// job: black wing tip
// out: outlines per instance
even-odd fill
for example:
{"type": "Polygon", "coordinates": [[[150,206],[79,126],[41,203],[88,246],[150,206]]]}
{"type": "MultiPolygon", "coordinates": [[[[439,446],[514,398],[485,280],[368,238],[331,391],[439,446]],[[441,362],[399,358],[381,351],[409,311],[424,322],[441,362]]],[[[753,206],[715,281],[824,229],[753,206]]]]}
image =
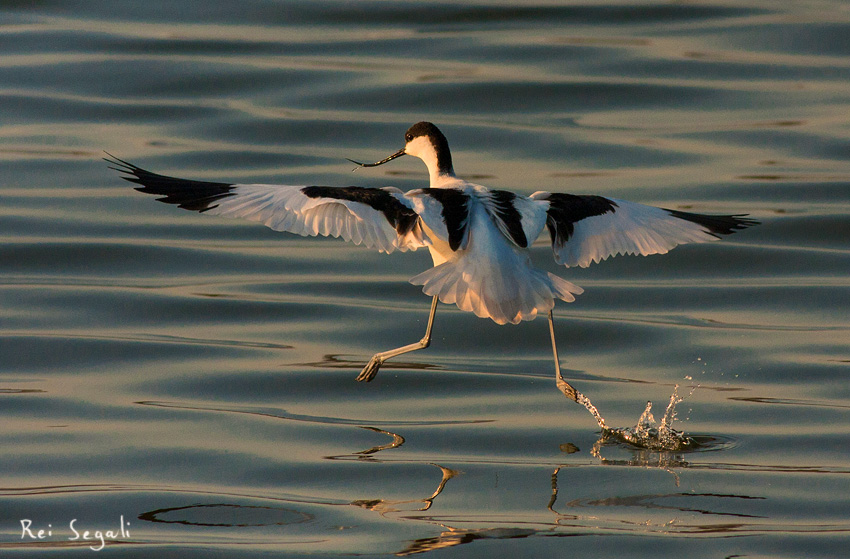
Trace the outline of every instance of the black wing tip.
{"type": "MultiPolygon", "coordinates": [[[[109,164],[108,168],[131,176],[120,176],[125,180],[141,184],[143,175],[149,175],[153,176],[154,174],[146,171],[143,169],[131,163],[117,157],[105,151],[104,152],[108,157],[101,158],[109,164]]],[[[135,189],[142,191],[143,186],[135,189]]]]}
{"type": "Polygon", "coordinates": [[[142,171],[139,167],[117,157],[108,152],[104,151],[107,157],[101,158],[105,161],[110,164],[109,168],[123,173],[134,174],[138,171],[142,171]]]}
{"type": "Polygon", "coordinates": [[[121,159],[105,151],[107,157],[102,158],[110,164],[109,168],[125,174],[120,177],[137,185],[134,190],[147,194],[160,195],[156,200],[165,203],[174,204],[183,209],[202,213],[217,207],[216,201],[233,195],[234,184],[183,179],[153,173],[121,159]]]}
{"type": "Polygon", "coordinates": [[[729,218],[735,222],[732,226],[733,230],[742,230],[759,224],[762,222],[752,218],[748,218],[749,214],[732,214],[734,215],[724,216],[729,218]]]}
{"type": "Polygon", "coordinates": [[[758,220],[748,217],[749,214],[716,215],[700,214],[667,209],[666,211],[674,217],[688,221],[699,225],[705,228],[709,234],[713,235],[719,238],[722,235],[729,235],[741,230],[760,224],[758,220]]]}

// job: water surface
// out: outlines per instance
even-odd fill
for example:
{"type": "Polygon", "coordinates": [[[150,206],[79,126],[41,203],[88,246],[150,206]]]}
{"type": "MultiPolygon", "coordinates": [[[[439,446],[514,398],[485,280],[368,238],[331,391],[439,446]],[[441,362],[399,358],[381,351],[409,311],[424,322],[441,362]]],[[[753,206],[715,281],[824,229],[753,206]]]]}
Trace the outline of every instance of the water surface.
{"type": "Polygon", "coordinates": [[[603,2],[522,4],[491,2],[180,2],[0,2],[0,511],[0,545],[6,555],[88,555],[100,541],[69,541],[77,531],[116,531],[103,553],[119,556],[242,557],[432,554],[436,556],[837,557],[847,549],[850,505],[850,325],[850,163],[850,12],[843,2],[603,2]],[[710,245],[684,246],[665,256],[617,258],[586,269],[556,270],[545,242],[534,248],[534,260],[587,290],[575,303],[556,306],[556,328],[564,378],[592,400],[611,427],[634,427],[649,400],[659,418],[676,385],[684,396],[674,427],[705,443],[692,450],[659,453],[606,437],[590,415],[556,389],[546,320],[502,327],[441,305],[431,348],[388,362],[372,384],[353,382],[371,354],[421,338],[430,299],[405,281],[431,264],[427,252],[383,255],[336,241],[274,233],[264,227],[185,212],[136,193],[100,160],[104,150],[152,170],[190,178],[237,182],[422,187],[428,176],[412,157],[353,174],[347,158],[376,161],[401,147],[405,128],[419,120],[435,121],[449,137],[458,174],[494,188],[599,194],[703,213],[749,213],[763,224],[710,245]],[[39,540],[22,533],[21,519],[53,533],[39,540]]]}

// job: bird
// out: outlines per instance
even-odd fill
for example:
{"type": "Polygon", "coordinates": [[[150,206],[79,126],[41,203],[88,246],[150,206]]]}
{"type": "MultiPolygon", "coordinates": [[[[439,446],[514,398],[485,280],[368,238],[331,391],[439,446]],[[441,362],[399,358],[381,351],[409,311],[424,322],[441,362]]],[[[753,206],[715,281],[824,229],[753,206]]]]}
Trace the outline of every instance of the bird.
{"type": "Polygon", "coordinates": [[[434,266],[408,280],[432,298],[425,334],[418,342],[374,354],[355,380],[369,383],[388,359],[429,347],[438,301],[501,324],[516,324],[547,314],[558,388],[577,402],[582,396],[562,378],[555,336],[553,310],[556,300],[572,302],[584,289],[554,274],[534,267],[530,258],[530,246],[547,231],[556,264],[568,267],[585,267],[616,255],[660,255],[681,244],[713,241],[759,223],[745,214],[709,215],[662,208],[593,194],[580,195],[541,191],[528,195],[477,185],[456,175],[447,138],[432,122],[417,122],[406,131],[404,147],[374,164],[348,160],[360,167],[378,167],[405,155],[421,159],[429,171],[429,187],[403,191],[395,187],[241,184],[183,179],[153,173],[107,153],[104,159],[140,192],[160,196],[157,200],[195,212],[259,222],[272,229],[301,235],[335,237],[387,253],[428,248],[434,266]]]}

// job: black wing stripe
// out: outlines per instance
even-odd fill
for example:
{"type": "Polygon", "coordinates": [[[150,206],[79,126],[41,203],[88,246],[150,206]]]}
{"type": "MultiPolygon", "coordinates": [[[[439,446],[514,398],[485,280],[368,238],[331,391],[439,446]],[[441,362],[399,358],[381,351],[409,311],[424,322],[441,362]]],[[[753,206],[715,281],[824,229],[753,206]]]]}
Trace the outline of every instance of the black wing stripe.
{"type": "Polygon", "coordinates": [[[712,235],[719,238],[720,235],[729,235],[738,230],[741,230],[760,223],[756,220],[745,217],[748,214],[724,215],[709,215],[684,212],[676,210],[663,209],[672,216],[681,219],[697,224],[703,227],[712,235]]]}
{"type": "Polygon", "coordinates": [[[302,193],[309,198],[328,198],[362,203],[382,213],[398,234],[402,236],[410,232],[415,226],[418,216],[413,210],[403,204],[389,192],[380,189],[354,186],[344,187],[308,186],[300,189],[302,193]]]}
{"type": "Polygon", "coordinates": [[[617,204],[611,200],[600,196],[592,195],[577,195],[557,193],[551,193],[547,198],[550,204],[547,214],[547,227],[550,233],[553,246],[563,246],[573,234],[575,224],[584,219],[605,214],[611,212],[616,212],[617,204]]]}
{"type": "Polygon", "coordinates": [[[204,212],[217,206],[216,201],[234,195],[234,185],[226,183],[188,180],[161,175],[147,171],[137,166],[107,154],[111,159],[103,158],[113,165],[111,168],[131,176],[122,176],[125,180],[142,185],[134,189],[141,192],[162,196],[158,201],[171,204],[176,204],[181,208],[194,211],[204,212]]]}
{"type": "Polygon", "coordinates": [[[522,248],[526,248],[529,244],[522,226],[522,219],[521,215],[514,206],[513,202],[516,196],[513,192],[501,190],[492,190],[490,192],[494,207],[496,211],[494,216],[501,222],[515,244],[522,248]]]}
{"type": "Polygon", "coordinates": [[[448,233],[449,245],[452,251],[457,251],[463,243],[467,230],[469,213],[468,208],[468,196],[458,189],[452,188],[427,188],[422,191],[438,201],[442,207],[441,214],[448,233]]]}

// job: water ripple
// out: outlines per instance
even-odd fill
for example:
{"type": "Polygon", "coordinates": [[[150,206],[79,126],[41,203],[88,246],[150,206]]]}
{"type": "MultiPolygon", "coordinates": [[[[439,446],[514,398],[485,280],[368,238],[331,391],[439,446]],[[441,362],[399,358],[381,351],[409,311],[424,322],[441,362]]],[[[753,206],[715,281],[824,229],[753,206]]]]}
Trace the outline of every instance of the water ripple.
{"type": "Polygon", "coordinates": [[[846,114],[850,105],[849,12],[844,2],[609,2],[559,3],[307,0],[208,2],[198,11],[182,3],[13,1],[0,4],[0,191],[0,467],[4,473],[0,547],[11,552],[87,546],[64,537],[73,517],[88,529],[111,529],[123,515],[134,536],[105,542],[115,552],[143,555],[156,546],[191,559],[217,553],[239,558],[419,554],[462,546],[473,555],[558,556],[567,544],[574,555],[835,557],[845,555],[850,488],[846,434],[850,244],[846,114]],[[431,265],[427,252],[381,255],[330,240],[294,238],[255,225],[189,214],[137,194],[101,161],[103,149],[158,172],[202,180],[262,183],[422,187],[428,173],[413,159],[353,175],[347,157],[375,160],[399,148],[405,128],[422,119],[437,122],[448,135],[461,176],[498,189],[596,194],[700,213],[749,213],[763,224],[719,243],[681,247],[664,256],[614,259],[586,269],[557,269],[544,238],[532,251],[533,261],[586,289],[576,303],[556,306],[556,330],[565,382],[576,383],[612,425],[632,426],[644,404],[683,384],[698,388],[687,402],[687,419],[676,425],[694,444],[673,450],[651,450],[608,435],[554,386],[548,330],[541,320],[503,328],[441,305],[429,350],[387,366],[374,383],[355,383],[352,375],[373,352],[419,339],[429,302],[407,279],[431,265]],[[22,540],[19,518],[56,529],[49,540],[22,540]]]}

